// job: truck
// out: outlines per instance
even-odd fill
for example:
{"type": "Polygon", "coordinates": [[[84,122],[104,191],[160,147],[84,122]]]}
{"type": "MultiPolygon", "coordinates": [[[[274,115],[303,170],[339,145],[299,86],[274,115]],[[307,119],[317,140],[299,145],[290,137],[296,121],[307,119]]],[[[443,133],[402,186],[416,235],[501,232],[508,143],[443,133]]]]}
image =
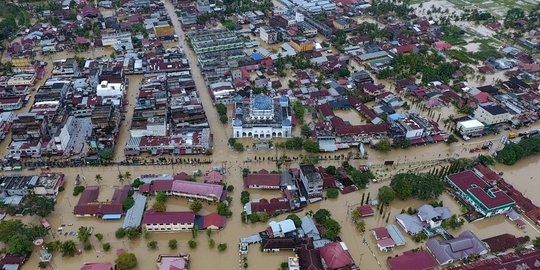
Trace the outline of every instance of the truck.
{"type": "Polygon", "coordinates": [[[508,136],[509,139],[513,139],[517,137],[517,134],[514,132],[510,132],[508,136]]]}

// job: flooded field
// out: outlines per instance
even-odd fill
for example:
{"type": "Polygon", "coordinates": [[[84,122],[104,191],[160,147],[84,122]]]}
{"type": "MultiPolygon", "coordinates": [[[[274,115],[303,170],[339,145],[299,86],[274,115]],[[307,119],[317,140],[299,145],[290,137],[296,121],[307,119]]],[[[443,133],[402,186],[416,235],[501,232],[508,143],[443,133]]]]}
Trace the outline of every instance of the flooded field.
{"type": "Polygon", "coordinates": [[[345,121],[350,123],[352,125],[356,125],[367,124],[367,122],[363,118],[356,110],[352,109],[350,110],[344,110],[334,111],[335,115],[341,118],[345,121]]]}

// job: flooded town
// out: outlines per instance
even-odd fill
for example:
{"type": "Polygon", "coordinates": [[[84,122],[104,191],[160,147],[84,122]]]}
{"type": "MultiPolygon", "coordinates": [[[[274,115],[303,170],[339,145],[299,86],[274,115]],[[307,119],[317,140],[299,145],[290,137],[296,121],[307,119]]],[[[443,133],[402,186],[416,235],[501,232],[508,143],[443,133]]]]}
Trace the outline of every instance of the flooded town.
{"type": "Polygon", "coordinates": [[[537,1],[475,0],[97,0],[4,0],[0,16],[0,269],[163,270],[195,269],[368,270],[441,270],[540,269],[540,5],[537,1]]]}

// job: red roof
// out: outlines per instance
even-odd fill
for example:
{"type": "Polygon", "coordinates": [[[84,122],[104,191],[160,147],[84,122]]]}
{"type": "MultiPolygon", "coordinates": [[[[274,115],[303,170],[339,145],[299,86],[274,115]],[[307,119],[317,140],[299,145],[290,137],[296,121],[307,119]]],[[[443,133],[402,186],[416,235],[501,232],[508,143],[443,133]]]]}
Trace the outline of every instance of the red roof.
{"type": "Polygon", "coordinates": [[[255,201],[251,202],[251,208],[253,213],[261,212],[265,212],[271,214],[275,213],[276,212],[285,212],[290,210],[290,204],[288,200],[284,198],[273,198],[269,201],[266,199],[260,199],[259,201],[255,201]]]}
{"type": "Polygon", "coordinates": [[[440,50],[444,50],[449,49],[453,46],[451,44],[443,41],[438,41],[434,43],[435,48],[439,49],[440,50]]]}
{"type": "Polygon", "coordinates": [[[488,208],[494,208],[505,205],[514,203],[514,201],[504,192],[500,190],[495,187],[492,187],[486,182],[471,171],[466,171],[449,176],[448,177],[463,193],[470,194],[477,198],[482,204],[488,208]]]}
{"type": "Polygon", "coordinates": [[[216,213],[211,213],[203,217],[203,227],[206,228],[210,227],[211,226],[215,226],[219,228],[223,228],[225,226],[226,222],[226,217],[220,215],[216,213]]]}
{"type": "Polygon", "coordinates": [[[256,173],[258,174],[249,174],[245,179],[245,186],[248,187],[253,185],[260,186],[266,186],[278,188],[280,187],[280,175],[278,174],[262,174],[256,173]]]}
{"type": "Polygon", "coordinates": [[[500,256],[490,259],[486,260],[482,260],[472,263],[458,266],[454,268],[451,268],[451,270],[481,270],[504,269],[539,269],[537,265],[538,259],[540,256],[540,250],[536,249],[526,250],[521,253],[516,252],[500,256]]]}
{"type": "Polygon", "coordinates": [[[390,238],[390,235],[388,231],[385,227],[380,227],[372,229],[374,236],[377,240],[386,239],[386,238],[390,238]]]}
{"type": "Polygon", "coordinates": [[[360,214],[361,217],[365,217],[372,216],[374,215],[374,211],[372,207],[368,204],[366,204],[357,208],[357,210],[360,214]]]}
{"type": "Polygon", "coordinates": [[[390,267],[390,269],[395,270],[424,270],[433,269],[437,266],[436,262],[427,250],[423,250],[415,252],[413,251],[407,251],[402,254],[404,255],[389,258],[387,262],[390,267]]]}
{"type": "Polygon", "coordinates": [[[324,260],[329,268],[336,269],[347,266],[353,263],[353,260],[348,250],[343,242],[331,242],[320,248],[319,249],[321,256],[324,260]]]}
{"type": "Polygon", "coordinates": [[[110,263],[106,263],[106,262],[104,263],[86,263],[82,266],[81,270],[112,270],[113,268],[112,264],[110,263]]]}
{"type": "Polygon", "coordinates": [[[362,134],[381,133],[388,132],[389,130],[389,126],[386,122],[381,124],[377,124],[359,125],[345,125],[335,126],[335,130],[337,135],[358,135],[362,134]]]}
{"type": "Polygon", "coordinates": [[[144,213],[142,224],[170,224],[185,223],[183,224],[190,223],[194,223],[195,218],[195,214],[191,211],[166,212],[157,212],[150,210],[144,213]]]}

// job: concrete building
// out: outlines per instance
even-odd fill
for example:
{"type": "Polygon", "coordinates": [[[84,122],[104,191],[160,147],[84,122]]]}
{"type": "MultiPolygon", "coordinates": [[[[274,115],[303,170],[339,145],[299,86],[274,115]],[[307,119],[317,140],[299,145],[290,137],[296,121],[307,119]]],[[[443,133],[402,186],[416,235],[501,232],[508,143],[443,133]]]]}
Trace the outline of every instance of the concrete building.
{"type": "Polygon", "coordinates": [[[447,176],[446,181],[462,199],[474,207],[474,210],[486,217],[504,213],[509,210],[515,205],[515,201],[507,194],[496,186],[485,181],[472,171],[466,171],[447,176]]]}
{"type": "Polygon", "coordinates": [[[457,124],[457,130],[461,135],[470,136],[480,135],[483,134],[483,133],[485,126],[483,123],[475,119],[471,119],[473,120],[459,121],[457,124]]]}
{"type": "Polygon", "coordinates": [[[470,231],[465,231],[456,238],[449,240],[444,240],[442,241],[434,238],[429,240],[426,245],[429,250],[440,265],[444,265],[471,257],[485,255],[489,251],[484,242],[483,242],[475,235],[470,231]]]}
{"type": "Polygon", "coordinates": [[[259,28],[259,32],[261,40],[262,40],[269,44],[274,44],[277,42],[278,38],[278,33],[272,28],[266,25],[264,25],[259,28]]]}
{"type": "Polygon", "coordinates": [[[313,198],[318,198],[322,197],[323,183],[322,177],[317,170],[314,165],[300,165],[300,178],[305,188],[308,197],[313,198]]]}
{"type": "Polygon", "coordinates": [[[193,228],[195,220],[195,215],[192,211],[170,212],[156,212],[152,210],[144,212],[143,221],[142,220],[143,227],[146,231],[157,232],[166,232],[185,231],[189,231],[193,228]]]}
{"type": "Polygon", "coordinates": [[[478,106],[474,113],[474,118],[487,125],[493,125],[506,122],[510,120],[512,116],[506,109],[499,105],[490,105],[488,106],[478,106]]]}
{"type": "Polygon", "coordinates": [[[259,95],[247,100],[241,97],[236,97],[235,104],[234,118],[232,122],[233,134],[233,138],[241,138],[246,137],[266,139],[270,139],[274,137],[283,137],[287,138],[292,136],[292,126],[291,122],[292,118],[288,97],[282,96],[277,100],[273,100],[270,96],[259,95]]]}

